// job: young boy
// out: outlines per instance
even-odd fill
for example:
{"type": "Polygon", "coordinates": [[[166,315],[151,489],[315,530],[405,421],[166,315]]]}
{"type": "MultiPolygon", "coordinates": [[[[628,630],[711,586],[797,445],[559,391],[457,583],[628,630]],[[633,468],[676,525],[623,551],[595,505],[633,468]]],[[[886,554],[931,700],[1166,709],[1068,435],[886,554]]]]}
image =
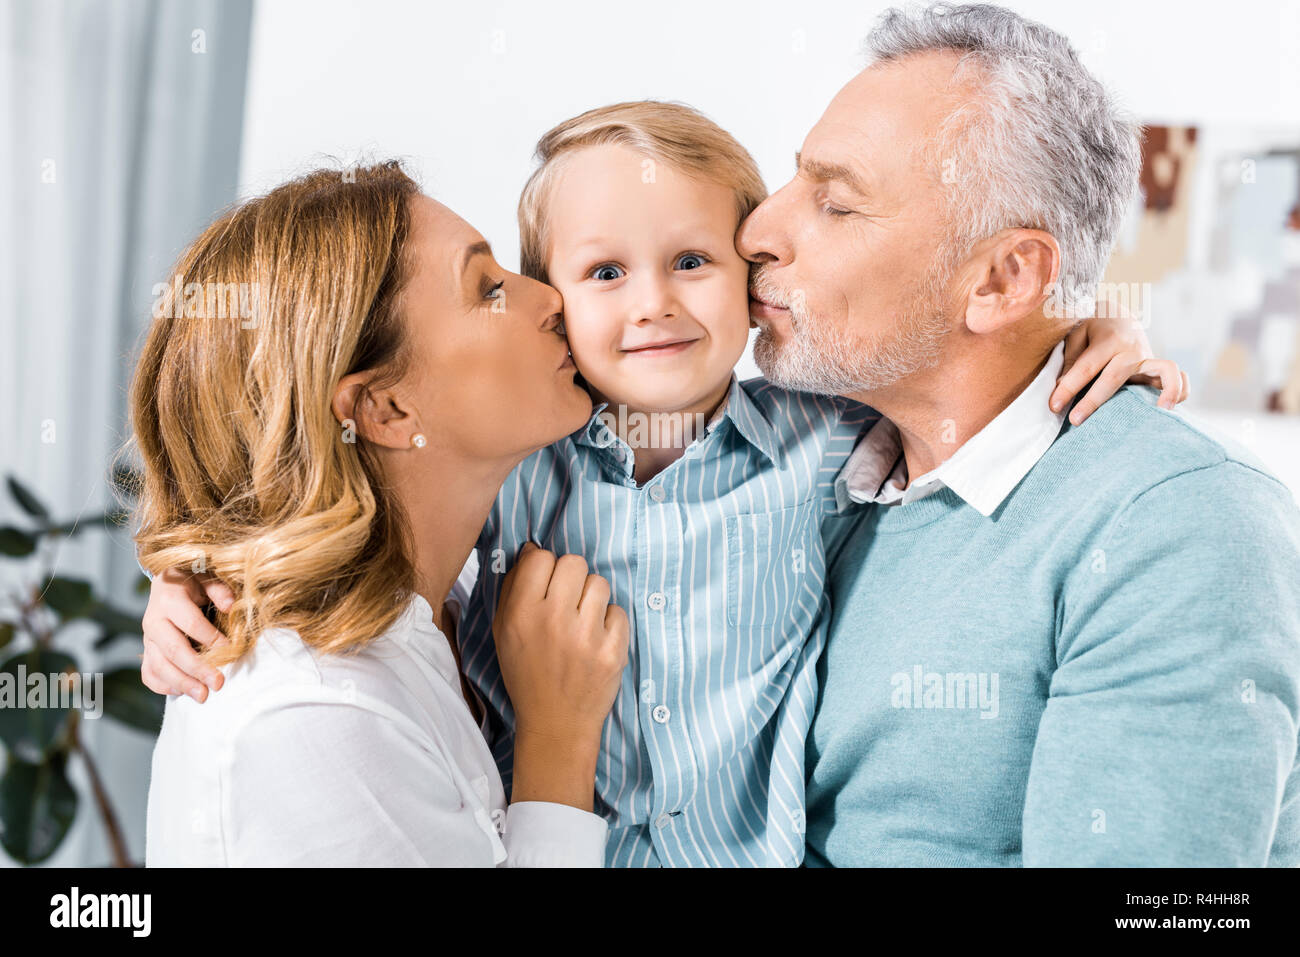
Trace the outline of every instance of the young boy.
{"type": "Polygon", "coordinates": [[[796,866],[804,851],[804,748],[816,697],[815,667],[823,646],[825,558],[819,531],[825,502],[833,509],[832,481],[874,411],[846,400],[787,392],[759,380],[739,384],[733,373],[749,333],[748,264],[733,247],[737,226],[766,195],[753,159],[731,136],[688,106],[637,101],[597,109],[560,124],[539,140],[537,169],[523,191],[519,207],[521,271],[561,291],[571,354],[597,405],[587,427],[525,460],[507,480],[477,545],[481,573],[458,632],[464,670],[491,710],[494,749],[509,789],[513,715],[493,654],[491,621],[504,576],[524,543],[585,557],[590,572],[603,576],[632,623],[632,658],[605,730],[597,772],[597,809],[611,824],[606,863],[615,866],[796,866]]]}
{"type": "MultiPolygon", "coordinates": [[[[730,135],[688,106],[637,101],[596,109],[558,125],[538,142],[539,165],[520,199],[521,271],[561,291],[570,350],[596,405],[586,427],[525,460],[507,479],[477,545],[479,576],[457,630],[464,672],[487,704],[495,754],[509,791],[514,715],[493,653],[492,620],[503,580],[525,542],[586,559],[589,571],[605,577],[633,626],[630,662],[605,729],[596,777],[596,808],[611,824],[606,863],[618,866],[796,866],[804,855],[804,745],[815,706],[817,665],[827,624],[821,518],[834,507],[833,479],[875,412],[844,399],[786,392],[757,379],[740,384],[732,373],[748,342],[749,265],[733,247],[737,227],[767,195],[753,159],[730,135]]],[[[189,601],[185,586],[155,581],[150,599],[171,588],[173,601],[189,601]]],[[[1112,355],[1092,346],[1078,361],[1099,369],[1112,355]]]]}

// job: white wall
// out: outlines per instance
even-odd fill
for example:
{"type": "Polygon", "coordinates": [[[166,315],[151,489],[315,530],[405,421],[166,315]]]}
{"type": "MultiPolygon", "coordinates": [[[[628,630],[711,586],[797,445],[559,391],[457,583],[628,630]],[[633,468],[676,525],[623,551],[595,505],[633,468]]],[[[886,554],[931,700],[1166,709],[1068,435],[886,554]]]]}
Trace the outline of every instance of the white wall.
{"type": "MultiPolygon", "coordinates": [[[[822,0],[617,4],[579,0],[421,4],[399,0],[257,0],[241,169],[241,191],[256,193],[330,155],[349,162],[361,155],[406,157],[430,193],[471,221],[493,243],[504,266],[518,264],[514,211],[537,137],[556,122],[589,108],[619,100],[650,97],[682,100],[705,111],[751,150],[772,189],[786,182],[793,169],[793,153],[830,98],[859,66],[858,44],[886,3],[822,0]]],[[[1230,3],[1117,0],[1011,0],[1010,6],[1067,34],[1093,69],[1144,123],[1300,127],[1300,5],[1294,0],[1234,0],[1230,3]]],[[[1300,490],[1300,455],[1274,456],[1286,441],[1265,439],[1257,451],[1300,490]]],[[[1300,449],[1300,422],[1278,423],[1279,433],[1300,449]]],[[[747,355],[740,372],[757,374],[747,355]]]]}
{"type": "MultiPolygon", "coordinates": [[[[793,153],[832,95],[856,71],[858,43],[886,3],[825,0],[618,4],[580,0],[549,2],[414,3],[398,0],[257,0],[241,172],[243,191],[260,191],[325,154],[353,160],[361,150],[413,159],[427,191],[465,216],[495,244],[505,265],[515,265],[514,206],[538,136],[556,122],[587,108],[624,99],[651,97],[682,100],[705,111],[751,149],[771,188],[783,184],[793,170],[793,153]]],[[[1069,35],[1090,65],[1145,122],[1300,125],[1300,6],[1292,0],[1236,0],[1226,3],[1113,0],[1015,0],[1009,5],[1069,35]]]]}

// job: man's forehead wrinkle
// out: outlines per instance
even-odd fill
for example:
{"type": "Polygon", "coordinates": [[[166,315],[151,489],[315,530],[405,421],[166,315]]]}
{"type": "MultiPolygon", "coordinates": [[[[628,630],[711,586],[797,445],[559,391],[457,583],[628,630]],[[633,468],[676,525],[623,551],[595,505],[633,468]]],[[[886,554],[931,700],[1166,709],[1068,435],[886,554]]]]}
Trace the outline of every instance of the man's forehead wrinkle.
{"type": "Polygon", "coordinates": [[[823,117],[825,128],[843,127],[846,132],[834,137],[839,141],[845,141],[858,169],[868,176],[873,185],[896,166],[910,168],[936,162],[935,151],[947,138],[945,134],[949,120],[978,94],[981,73],[977,69],[972,73],[960,68],[974,55],[936,51],[932,54],[913,54],[901,59],[881,62],[862,71],[841,105],[850,118],[823,117]],[[902,115],[896,105],[897,91],[870,81],[885,70],[891,73],[890,82],[902,77],[929,102],[902,115]],[[942,57],[945,62],[917,62],[921,57],[942,57]],[[883,150],[874,152],[870,149],[873,142],[883,143],[883,150]],[[873,156],[880,166],[870,161],[873,156]]]}
{"type": "MultiPolygon", "coordinates": [[[[822,179],[850,179],[836,175],[839,167],[859,183],[859,191],[869,196],[880,188],[880,172],[871,161],[881,155],[875,145],[879,138],[875,132],[851,121],[830,119],[819,125],[818,136],[806,145],[801,154],[797,154],[809,175],[822,179]]],[[[885,151],[892,148],[886,143],[885,151]]]]}

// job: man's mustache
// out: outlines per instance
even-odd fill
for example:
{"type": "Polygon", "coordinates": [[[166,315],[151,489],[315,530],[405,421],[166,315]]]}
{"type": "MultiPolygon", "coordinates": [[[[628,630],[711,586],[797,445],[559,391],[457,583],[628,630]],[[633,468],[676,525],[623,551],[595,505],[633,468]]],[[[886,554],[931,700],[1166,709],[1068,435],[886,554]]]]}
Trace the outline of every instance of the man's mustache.
{"type": "Polygon", "coordinates": [[[790,309],[790,297],[772,281],[765,267],[758,264],[751,267],[749,283],[749,292],[752,297],[773,306],[790,309]]]}
{"type": "MultiPolygon", "coordinates": [[[[809,316],[809,309],[801,293],[785,291],[772,280],[766,267],[760,264],[756,264],[751,267],[749,286],[749,293],[751,297],[773,306],[788,310],[791,328],[795,333],[799,332],[809,316]]],[[[761,330],[767,326],[759,320],[755,320],[761,330]]]]}

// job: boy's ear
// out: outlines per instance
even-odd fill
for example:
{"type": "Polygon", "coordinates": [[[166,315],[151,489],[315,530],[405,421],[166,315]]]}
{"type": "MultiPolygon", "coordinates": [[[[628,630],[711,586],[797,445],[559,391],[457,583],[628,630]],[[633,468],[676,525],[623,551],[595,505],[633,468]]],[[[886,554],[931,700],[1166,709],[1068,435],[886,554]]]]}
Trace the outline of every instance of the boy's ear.
{"type": "Polygon", "coordinates": [[[1002,232],[984,244],[971,260],[975,273],[965,305],[965,322],[970,331],[980,335],[993,332],[1033,314],[1047,298],[1059,274],[1060,262],[1059,244],[1051,234],[1040,230],[1016,229],[1002,232]]]}
{"type": "Polygon", "coordinates": [[[401,449],[410,447],[410,428],[406,424],[410,414],[401,407],[397,395],[390,390],[373,391],[367,387],[372,376],[366,373],[355,373],[343,377],[336,387],[330,408],[340,424],[352,420],[354,431],[371,444],[390,448],[401,449]]]}

